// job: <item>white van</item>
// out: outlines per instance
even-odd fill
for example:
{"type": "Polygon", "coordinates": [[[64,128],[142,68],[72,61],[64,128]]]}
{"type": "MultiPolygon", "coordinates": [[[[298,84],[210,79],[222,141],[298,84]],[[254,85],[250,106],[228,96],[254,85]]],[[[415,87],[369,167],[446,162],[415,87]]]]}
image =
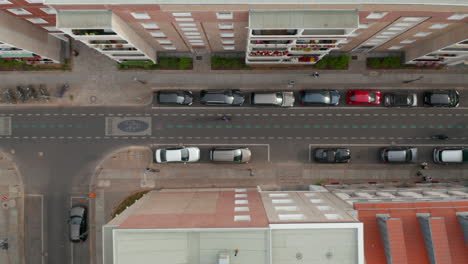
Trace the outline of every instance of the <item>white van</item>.
{"type": "Polygon", "coordinates": [[[251,98],[251,102],[253,105],[268,106],[293,107],[295,99],[294,94],[292,91],[282,91],[280,92],[256,92],[252,93],[251,98]]]}
{"type": "Polygon", "coordinates": [[[210,151],[210,159],[215,162],[220,162],[241,163],[246,163],[250,161],[251,157],[251,151],[247,148],[215,148],[210,151]]]}
{"type": "Polygon", "coordinates": [[[460,163],[467,162],[468,160],[468,149],[467,149],[463,147],[438,147],[433,150],[433,159],[435,163],[460,163]]]}

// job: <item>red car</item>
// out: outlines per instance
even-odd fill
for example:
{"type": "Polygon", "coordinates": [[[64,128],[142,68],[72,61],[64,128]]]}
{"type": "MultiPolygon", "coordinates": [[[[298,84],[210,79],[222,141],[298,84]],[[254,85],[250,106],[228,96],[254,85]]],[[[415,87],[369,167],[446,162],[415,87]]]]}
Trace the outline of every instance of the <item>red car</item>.
{"type": "Polygon", "coordinates": [[[354,105],[379,105],[381,102],[382,95],[380,91],[374,90],[349,90],[347,93],[347,104],[354,105]]]}

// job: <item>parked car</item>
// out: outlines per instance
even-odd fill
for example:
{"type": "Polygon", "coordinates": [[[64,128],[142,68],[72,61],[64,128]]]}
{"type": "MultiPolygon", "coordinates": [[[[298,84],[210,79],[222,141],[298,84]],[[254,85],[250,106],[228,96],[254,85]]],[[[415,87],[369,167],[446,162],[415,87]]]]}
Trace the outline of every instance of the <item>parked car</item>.
{"type": "Polygon", "coordinates": [[[412,163],[417,161],[417,155],[418,151],[417,148],[411,147],[393,147],[389,148],[385,148],[381,150],[381,157],[384,162],[393,163],[412,163]]]}
{"type": "Polygon", "coordinates": [[[295,98],[294,97],[294,93],[291,91],[281,91],[279,92],[256,92],[252,93],[251,98],[251,102],[253,105],[268,106],[291,107],[294,105],[295,98]]]}
{"type": "Polygon", "coordinates": [[[202,90],[200,94],[200,103],[207,105],[211,105],[240,106],[244,103],[245,99],[244,95],[238,90],[202,90]]]}
{"type": "Polygon", "coordinates": [[[159,104],[168,105],[192,105],[193,101],[193,96],[191,91],[174,90],[172,91],[161,91],[157,92],[157,100],[159,104]]]}
{"type": "Polygon", "coordinates": [[[425,92],[424,95],[424,104],[428,106],[437,107],[457,107],[459,104],[459,95],[458,91],[454,90],[438,90],[440,91],[435,91],[425,92]]]}
{"type": "Polygon", "coordinates": [[[82,242],[86,240],[88,235],[87,216],[87,208],[84,206],[80,205],[76,205],[71,208],[69,214],[70,241],[75,242],[82,242]]]}
{"type": "Polygon", "coordinates": [[[385,94],[384,97],[384,105],[387,107],[416,107],[417,105],[417,94],[415,93],[391,93],[389,94],[385,94]]]}
{"type": "Polygon", "coordinates": [[[433,159],[435,163],[459,163],[468,162],[468,148],[462,147],[438,147],[433,149],[433,159]]]}
{"type": "Polygon", "coordinates": [[[334,106],[339,104],[340,95],[338,91],[336,90],[303,90],[301,91],[300,92],[300,102],[298,102],[302,105],[323,106],[334,106]]]}
{"type": "Polygon", "coordinates": [[[350,150],[346,148],[319,148],[314,150],[313,157],[316,162],[325,163],[348,163],[350,160],[351,156],[350,154],[350,150]]]}
{"type": "Polygon", "coordinates": [[[351,105],[378,105],[381,103],[381,99],[382,95],[380,91],[376,90],[349,90],[347,93],[347,103],[351,105]]]}
{"type": "Polygon", "coordinates": [[[251,157],[251,151],[247,148],[215,148],[210,151],[210,159],[215,162],[221,162],[242,163],[246,163],[250,161],[251,157]]]}
{"type": "Polygon", "coordinates": [[[200,149],[196,147],[176,147],[174,148],[165,148],[157,149],[155,153],[155,158],[157,163],[182,162],[184,163],[191,162],[195,162],[199,161],[200,157],[200,149]]]}

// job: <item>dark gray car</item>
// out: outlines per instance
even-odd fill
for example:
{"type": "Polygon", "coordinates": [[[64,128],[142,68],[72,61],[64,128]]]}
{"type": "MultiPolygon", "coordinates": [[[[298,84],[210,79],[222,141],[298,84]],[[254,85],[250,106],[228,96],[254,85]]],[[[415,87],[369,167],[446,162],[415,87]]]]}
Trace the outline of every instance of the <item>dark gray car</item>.
{"type": "Polygon", "coordinates": [[[244,95],[238,90],[202,90],[200,94],[200,103],[206,105],[214,105],[235,106],[240,106],[244,103],[245,99],[244,95]]]}
{"type": "Polygon", "coordinates": [[[417,155],[418,151],[417,148],[413,147],[394,147],[390,148],[385,148],[381,150],[381,157],[384,162],[395,163],[413,163],[417,161],[417,155]]]}
{"type": "Polygon", "coordinates": [[[351,156],[350,154],[350,150],[346,148],[319,148],[314,150],[313,157],[316,162],[325,163],[348,163],[350,160],[351,156]]]}
{"type": "Polygon", "coordinates": [[[299,92],[300,96],[299,102],[301,105],[324,106],[334,106],[339,104],[340,95],[338,91],[336,90],[303,90],[299,92]]]}
{"type": "Polygon", "coordinates": [[[172,91],[159,91],[157,94],[157,99],[159,104],[170,105],[191,105],[193,102],[193,96],[191,91],[174,90],[172,91]]]}
{"type": "Polygon", "coordinates": [[[439,107],[457,107],[459,104],[459,93],[455,90],[438,90],[440,91],[435,91],[425,92],[424,95],[424,104],[428,106],[439,107]]]}

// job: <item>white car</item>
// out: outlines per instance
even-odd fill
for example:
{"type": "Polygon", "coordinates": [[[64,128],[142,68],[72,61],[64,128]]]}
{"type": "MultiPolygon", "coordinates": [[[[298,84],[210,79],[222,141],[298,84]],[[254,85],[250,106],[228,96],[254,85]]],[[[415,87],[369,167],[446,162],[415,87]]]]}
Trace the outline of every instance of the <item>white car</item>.
{"type": "Polygon", "coordinates": [[[156,163],[178,162],[195,162],[199,161],[200,157],[200,149],[196,147],[178,147],[174,148],[165,148],[157,149],[155,153],[156,163]]]}

